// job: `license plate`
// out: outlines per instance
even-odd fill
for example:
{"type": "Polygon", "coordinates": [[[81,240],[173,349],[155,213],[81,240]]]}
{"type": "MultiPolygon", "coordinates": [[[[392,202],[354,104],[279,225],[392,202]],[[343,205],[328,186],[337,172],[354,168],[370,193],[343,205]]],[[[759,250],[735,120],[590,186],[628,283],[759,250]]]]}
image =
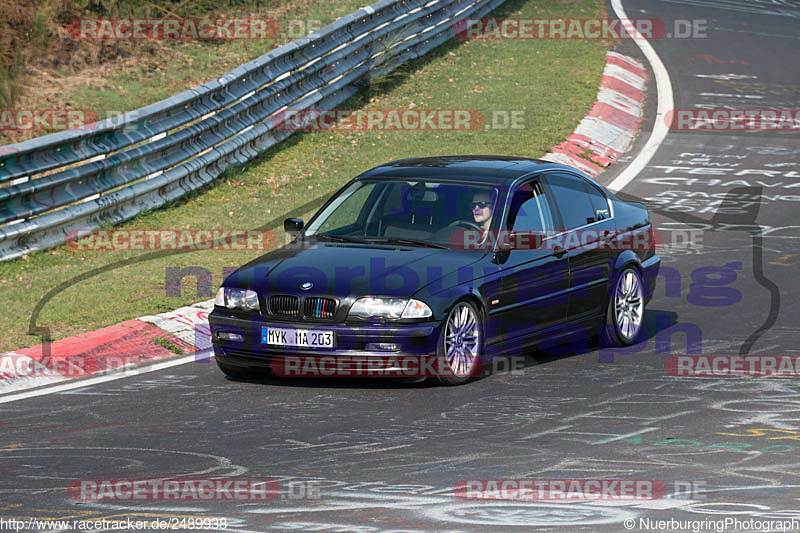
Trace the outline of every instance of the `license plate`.
{"type": "Polygon", "coordinates": [[[276,346],[286,346],[316,348],[334,348],[334,331],[277,328],[267,327],[261,327],[261,343],[276,346]]]}

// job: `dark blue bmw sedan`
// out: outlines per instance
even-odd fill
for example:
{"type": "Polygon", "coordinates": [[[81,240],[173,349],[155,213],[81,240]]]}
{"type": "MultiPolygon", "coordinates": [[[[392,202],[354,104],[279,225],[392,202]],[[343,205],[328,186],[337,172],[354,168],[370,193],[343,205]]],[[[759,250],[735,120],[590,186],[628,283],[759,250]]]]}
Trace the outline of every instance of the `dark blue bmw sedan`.
{"type": "Polygon", "coordinates": [[[646,304],[652,296],[660,259],[655,253],[654,232],[644,205],[623,201],[590,178],[568,166],[526,158],[491,156],[449,156],[399,160],[371,169],[347,183],[305,224],[301,219],[287,219],[283,225],[293,241],[243,266],[223,281],[210,320],[216,363],[230,377],[243,378],[281,366],[279,374],[287,376],[288,360],[341,362],[335,375],[342,375],[357,362],[360,375],[383,375],[405,357],[435,363],[424,367],[444,384],[461,384],[475,377],[487,359],[500,354],[520,354],[541,342],[587,333],[607,344],[626,345],[635,342],[640,333],[646,304]]]}

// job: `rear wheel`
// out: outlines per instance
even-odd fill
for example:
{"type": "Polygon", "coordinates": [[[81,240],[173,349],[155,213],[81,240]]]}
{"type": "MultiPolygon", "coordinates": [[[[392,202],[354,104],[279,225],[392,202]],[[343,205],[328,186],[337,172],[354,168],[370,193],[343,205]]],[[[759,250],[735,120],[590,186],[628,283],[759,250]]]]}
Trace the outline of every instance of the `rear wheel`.
{"type": "Polygon", "coordinates": [[[465,301],[460,301],[453,307],[445,321],[439,346],[438,361],[438,380],[445,385],[461,385],[471,380],[482,368],[481,354],[483,346],[483,328],[479,311],[472,303],[465,301]]]}
{"type": "Polygon", "coordinates": [[[643,285],[641,275],[637,269],[629,266],[623,269],[617,278],[609,300],[605,323],[601,333],[601,342],[606,345],[626,346],[634,343],[640,332],[644,314],[644,306],[643,285]]]}

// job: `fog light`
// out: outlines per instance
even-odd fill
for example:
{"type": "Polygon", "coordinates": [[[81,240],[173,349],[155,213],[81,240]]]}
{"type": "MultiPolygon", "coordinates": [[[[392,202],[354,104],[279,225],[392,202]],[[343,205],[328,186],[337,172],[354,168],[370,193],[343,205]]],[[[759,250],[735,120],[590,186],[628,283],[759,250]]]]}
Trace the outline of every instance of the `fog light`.
{"type": "Polygon", "coordinates": [[[366,346],[367,351],[385,351],[390,352],[399,351],[399,345],[395,343],[368,343],[366,346]]]}
{"type": "Polygon", "coordinates": [[[218,339],[228,341],[239,342],[243,342],[243,336],[237,333],[223,332],[218,332],[217,335],[218,339]]]}

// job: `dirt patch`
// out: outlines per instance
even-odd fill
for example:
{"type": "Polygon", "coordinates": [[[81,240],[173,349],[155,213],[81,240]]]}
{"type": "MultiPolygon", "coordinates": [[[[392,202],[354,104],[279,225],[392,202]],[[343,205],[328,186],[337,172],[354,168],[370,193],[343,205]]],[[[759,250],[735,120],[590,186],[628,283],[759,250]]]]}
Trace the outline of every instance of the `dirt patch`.
{"type": "MultiPolygon", "coordinates": [[[[87,87],[94,91],[118,91],[112,79],[127,72],[134,72],[140,77],[159,73],[161,66],[189,60],[186,53],[192,48],[205,47],[213,58],[222,47],[230,46],[232,41],[220,42],[137,40],[75,40],[69,34],[66,27],[73,19],[83,17],[100,18],[126,17],[173,18],[203,16],[237,18],[253,17],[266,18],[302,17],[308,6],[325,0],[253,0],[246,5],[230,0],[166,0],[158,5],[130,0],[122,0],[112,3],[99,3],[86,0],[0,0],[0,109],[84,109],[87,103],[70,99],[77,89],[87,87]]],[[[178,80],[168,80],[177,92],[193,87],[254,57],[227,57],[219,61],[219,70],[205,77],[196,76],[178,80]]],[[[0,130],[0,145],[18,142],[49,133],[41,130],[0,130]]],[[[279,37],[274,45],[290,40],[279,37]]],[[[162,83],[162,78],[154,76],[154,83],[162,83]]],[[[98,118],[106,118],[101,112],[98,118]]]]}

